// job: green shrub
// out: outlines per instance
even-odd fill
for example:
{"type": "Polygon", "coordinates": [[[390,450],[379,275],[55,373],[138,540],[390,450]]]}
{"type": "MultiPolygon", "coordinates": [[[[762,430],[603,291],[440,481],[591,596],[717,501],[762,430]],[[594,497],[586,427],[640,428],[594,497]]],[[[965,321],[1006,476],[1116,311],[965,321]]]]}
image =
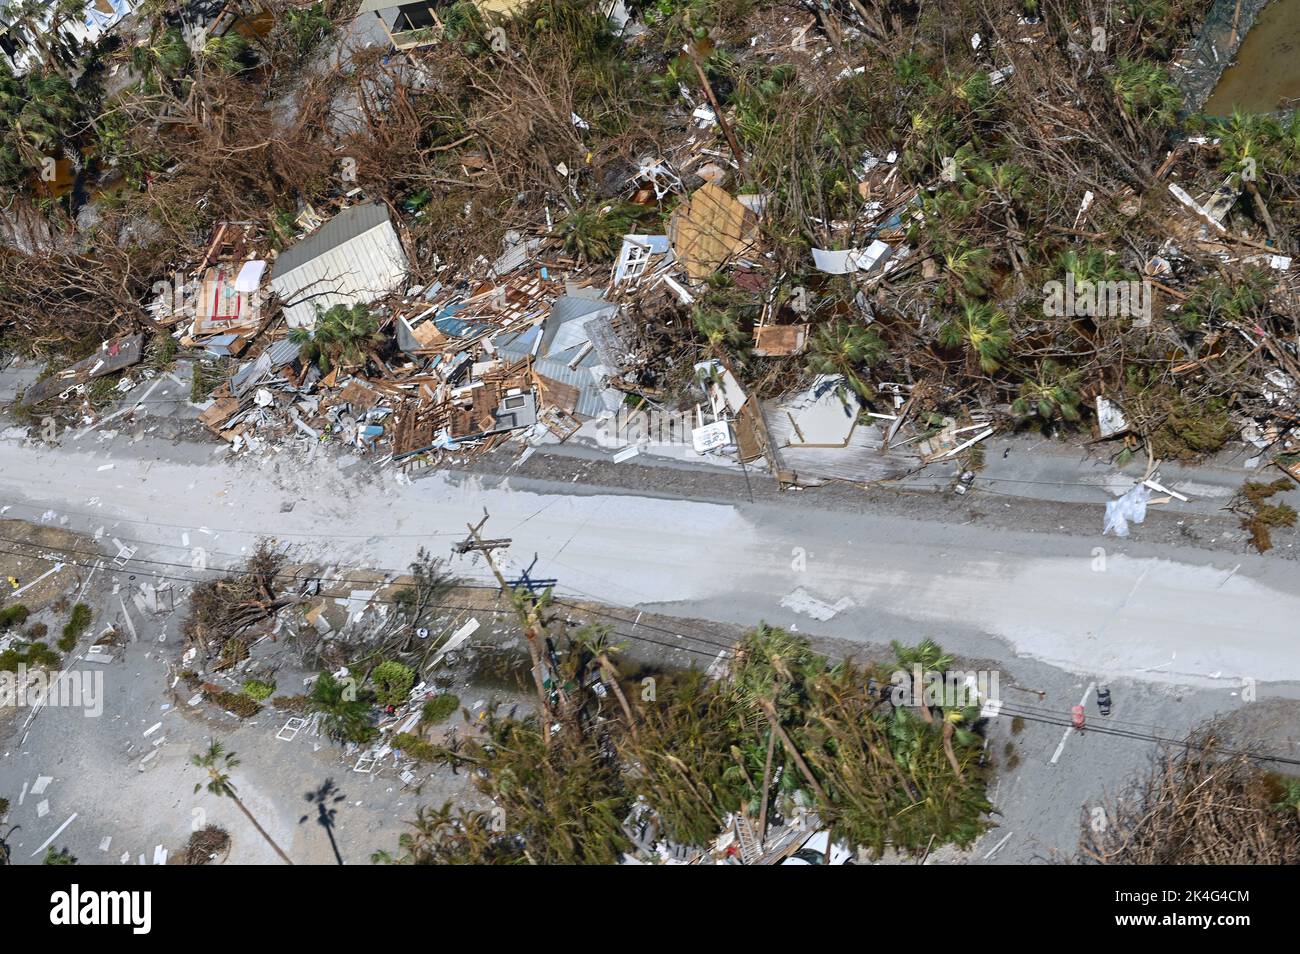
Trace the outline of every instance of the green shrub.
{"type": "Polygon", "coordinates": [[[63,628],[58,644],[59,648],[64,652],[71,652],[75,646],[78,638],[89,626],[94,615],[89,606],[83,603],[77,603],[73,607],[68,621],[63,628]]]}
{"type": "Polygon", "coordinates": [[[240,718],[250,718],[260,712],[262,707],[259,703],[245,695],[224,690],[207,690],[204,694],[206,699],[210,701],[240,718]]]}
{"type": "Polygon", "coordinates": [[[448,693],[443,693],[425,702],[422,709],[420,724],[435,724],[444,720],[457,711],[460,706],[460,701],[456,695],[448,693]]]}
{"type": "Polygon", "coordinates": [[[394,660],[386,660],[375,667],[370,675],[375,685],[378,700],[381,705],[399,706],[405,702],[415,681],[415,670],[394,660]]]}
{"type": "Polygon", "coordinates": [[[582,262],[603,261],[610,260],[620,248],[624,234],[630,231],[637,219],[645,210],[639,206],[623,202],[585,205],[574,209],[560,219],[556,226],[557,234],[562,238],[564,251],[582,262]]]}
{"type": "Polygon", "coordinates": [[[438,748],[428,741],[416,735],[408,733],[398,733],[393,737],[392,744],[394,748],[402,751],[405,755],[422,762],[433,762],[437,759],[438,748]]]}
{"type": "Polygon", "coordinates": [[[58,667],[61,656],[42,641],[34,641],[29,643],[16,642],[8,649],[0,653],[0,670],[5,671],[16,672],[20,663],[30,668],[41,666],[49,668],[58,667]]]}
{"type": "Polygon", "coordinates": [[[243,694],[255,700],[260,702],[270,698],[276,688],[274,683],[269,683],[254,679],[245,680],[242,690],[243,694]]]}
{"type": "Polygon", "coordinates": [[[13,604],[0,609],[0,631],[4,631],[16,626],[20,626],[25,623],[30,613],[27,607],[22,604],[13,604]]]}
{"type": "Polygon", "coordinates": [[[358,695],[350,682],[341,682],[327,672],[320,675],[312,687],[308,700],[310,711],[322,713],[322,724],[329,736],[339,741],[365,743],[375,736],[377,730],[370,724],[371,704],[358,695]]]}

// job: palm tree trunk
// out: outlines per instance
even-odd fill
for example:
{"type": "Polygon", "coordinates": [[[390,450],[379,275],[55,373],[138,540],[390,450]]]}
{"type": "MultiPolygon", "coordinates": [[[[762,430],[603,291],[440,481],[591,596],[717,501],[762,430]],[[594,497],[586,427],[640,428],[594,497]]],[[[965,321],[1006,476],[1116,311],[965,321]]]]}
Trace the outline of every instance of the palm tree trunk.
{"type": "Polygon", "coordinates": [[[958,779],[962,777],[962,773],[960,765],[956,757],[953,745],[953,737],[955,733],[955,728],[954,724],[945,718],[943,725],[942,737],[945,754],[958,779]]]}
{"type": "Polygon", "coordinates": [[[292,861],[264,829],[238,797],[232,794],[232,798],[235,803],[258,832],[271,846],[279,856],[286,864],[293,865],[292,861]]]}
{"type": "Polygon", "coordinates": [[[634,715],[624,694],[618,682],[618,675],[609,659],[602,653],[597,658],[597,662],[605,682],[615,696],[626,717],[631,735],[635,738],[637,734],[637,728],[634,715]]]}

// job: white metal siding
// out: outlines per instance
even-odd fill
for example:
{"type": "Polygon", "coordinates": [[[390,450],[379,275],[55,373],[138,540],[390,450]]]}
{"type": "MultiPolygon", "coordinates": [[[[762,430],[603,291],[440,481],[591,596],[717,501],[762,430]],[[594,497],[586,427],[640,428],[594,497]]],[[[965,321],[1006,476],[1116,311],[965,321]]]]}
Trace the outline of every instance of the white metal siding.
{"type": "Polygon", "coordinates": [[[385,222],[336,246],[282,275],[274,276],[269,286],[286,305],[284,313],[288,326],[296,328],[313,328],[316,320],[317,309],[323,311],[336,304],[350,305],[371,302],[388,294],[405,281],[407,261],[398,236],[391,223],[385,222]]]}

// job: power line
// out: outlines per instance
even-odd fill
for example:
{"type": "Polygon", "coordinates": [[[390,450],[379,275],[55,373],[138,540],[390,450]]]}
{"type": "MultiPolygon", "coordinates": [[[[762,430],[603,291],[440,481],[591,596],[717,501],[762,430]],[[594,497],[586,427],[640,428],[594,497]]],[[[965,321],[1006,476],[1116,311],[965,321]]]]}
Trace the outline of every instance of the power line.
{"type": "MultiPolygon", "coordinates": [[[[689,646],[677,645],[660,641],[647,636],[639,636],[631,634],[619,634],[633,640],[662,648],[693,653],[709,659],[715,659],[715,653],[689,646]]],[[[511,609],[491,608],[442,603],[425,604],[433,608],[458,610],[469,612],[486,612],[496,614],[514,613],[511,609]]],[[[366,598],[358,599],[350,597],[333,597],[364,605],[382,604],[387,605],[405,605],[403,601],[372,596],[366,598]]],[[[187,576],[153,572],[153,578],[195,584],[212,581],[187,576]]],[[[69,565],[87,569],[95,569],[97,565],[69,559],[63,562],[69,565]]],[[[0,553],[31,558],[41,558],[37,555],[17,552],[0,547],[0,553]]],[[[589,615],[601,615],[592,610],[573,604],[566,604],[578,612],[589,615]]],[[[499,589],[495,586],[480,585],[469,588],[484,589],[499,589]]],[[[376,581],[351,581],[374,585],[376,581]]],[[[133,558],[127,558],[127,562],[140,562],[133,558]]],[[[250,571],[235,571],[247,575],[250,571]]],[[[667,630],[659,631],[676,636],[667,630]]],[[[101,561],[106,561],[105,557],[99,555],[101,561]]],[[[35,546],[24,542],[24,546],[35,546]]],[[[0,541],[7,539],[0,537],[0,541]]]]}
{"type": "MultiPolygon", "coordinates": [[[[1082,730],[1108,736],[1165,745],[1192,745],[1189,741],[1101,725],[1082,730]]],[[[1027,711],[1013,705],[1001,704],[998,714],[1007,714],[1031,722],[1073,729],[1073,720],[1062,715],[1058,720],[1038,712],[1027,711]]],[[[658,647],[691,653],[713,659],[715,654],[694,647],[669,644],[649,637],[619,632],[615,629],[616,635],[658,647]]],[[[1300,766],[1300,759],[1254,752],[1247,750],[1219,749],[1226,754],[1248,757],[1252,759],[1296,766],[1300,766]]],[[[429,603],[429,607],[470,612],[486,612],[500,615],[514,612],[504,608],[478,607],[444,603],[429,603]]],[[[624,624],[633,622],[600,610],[581,606],[560,600],[554,601],[586,615],[602,616],[624,624]]],[[[401,601],[373,596],[358,600],[348,597],[349,602],[358,602],[364,605],[380,604],[399,605],[401,601]]],[[[191,577],[156,573],[154,577],[195,584],[209,582],[191,577]]],[[[644,623],[638,623],[639,627],[681,638],[692,638],[705,642],[701,637],[685,637],[670,630],[644,623]]],[[[95,570],[97,565],[68,560],[69,565],[95,570]]],[[[0,548],[0,553],[33,558],[34,554],[27,554],[0,548]]],[[[14,542],[36,549],[36,545],[0,537],[0,541],[14,542]]],[[[731,652],[731,647],[712,643],[725,654],[731,652]]],[[[497,589],[497,587],[482,586],[477,588],[497,589]]],[[[98,554],[101,564],[106,558],[98,554]]],[[[354,581],[372,584],[376,581],[354,581]]],[[[140,562],[131,557],[127,562],[140,562]]],[[[45,548],[58,551],[58,547],[45,548]]]]}
{"type": "MultiPolygon", "coordinates": [[[[565,605],[582,612],[592,613],[674,637],[694,640],[722,651],[729,651],[732,644],[717,642],[702,636],[681,633],[649,623],[622,619],[602,610],[592,610],[555,596],[552,601],[559,605],[565,605]]],[[[111,561],[112,559],[99,551],[55,546],[44,546],[0,535],[0,541],[54,553],[83,555],[111,561]]],[[[192,564],[181,563],[130,556],[125,559],[129,562],[189,570],[195,570],[192,564]]],[[[350,583],[375,586],[381,581],[339,577],[321,580],[330,583],[350,583]]],[[[213,567],[210,571],[228,576],[237,575],[249,575],[253,572],[247,569],[231,568],[226,569],[213,567]]],[[[155,573],[158,577],[197,583],[205,581],[196,578],[155,573]]],[[[468,588],[497,589],[497,585],[491,582],[475,583],[458,583],[468,588]]],[[[399,577],[410,573],[387,569],[375,569],[376,574],[399,577]]],[[[176,548],[181,549],[181,545],[153,544],[147,541],[127,537],[122,539],[141,544],[176,548]]],[[[225,554],[234,557],[246,559],[243,555],[225,554]]],[[[596,599],[590,594],[584,594],[574,588],[577,593],[596,599]]],[[[10,555],[29,556],[33,555],[16,553],[10,555]]]]}
{"type": "MultiPolygon", "coordinates": [[[[1165,745],[1192,747],[1204,751],[1210,748],[1205,745],[1195,745],[1188,739],[1181,740],[1098,725],[1086,726],[1082,732],[1091,732],[1103,735],[1165,745]]],[[[1295,766],[1300,766],[1300,759],[1243,750],[1219,748],[1218,751],[1231,755],[1295,766]]],[[[1008,714],[1019,717],[1027,721],[1069,728],[1074,728],[1072,718],[1061,721],[1054,720],[1035,714],[1015,711],[1015,709],[1004,704],[1000,709],[1000,714],[1008,714]]]]}

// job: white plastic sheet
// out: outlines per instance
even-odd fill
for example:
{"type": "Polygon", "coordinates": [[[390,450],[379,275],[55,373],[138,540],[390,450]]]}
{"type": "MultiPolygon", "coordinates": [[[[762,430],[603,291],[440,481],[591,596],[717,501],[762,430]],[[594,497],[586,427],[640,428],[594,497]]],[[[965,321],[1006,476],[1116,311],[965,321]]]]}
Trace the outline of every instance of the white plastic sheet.
{"type": "Polygon", "coordinates": [[[1103,534],[1113,532],[1118,537],[1127,537],[1129,524],[1140,524],[1144,521],[1151,490],[1144,484],[1138,484],[1117,499],[1107,503],[1103,534]]]}

